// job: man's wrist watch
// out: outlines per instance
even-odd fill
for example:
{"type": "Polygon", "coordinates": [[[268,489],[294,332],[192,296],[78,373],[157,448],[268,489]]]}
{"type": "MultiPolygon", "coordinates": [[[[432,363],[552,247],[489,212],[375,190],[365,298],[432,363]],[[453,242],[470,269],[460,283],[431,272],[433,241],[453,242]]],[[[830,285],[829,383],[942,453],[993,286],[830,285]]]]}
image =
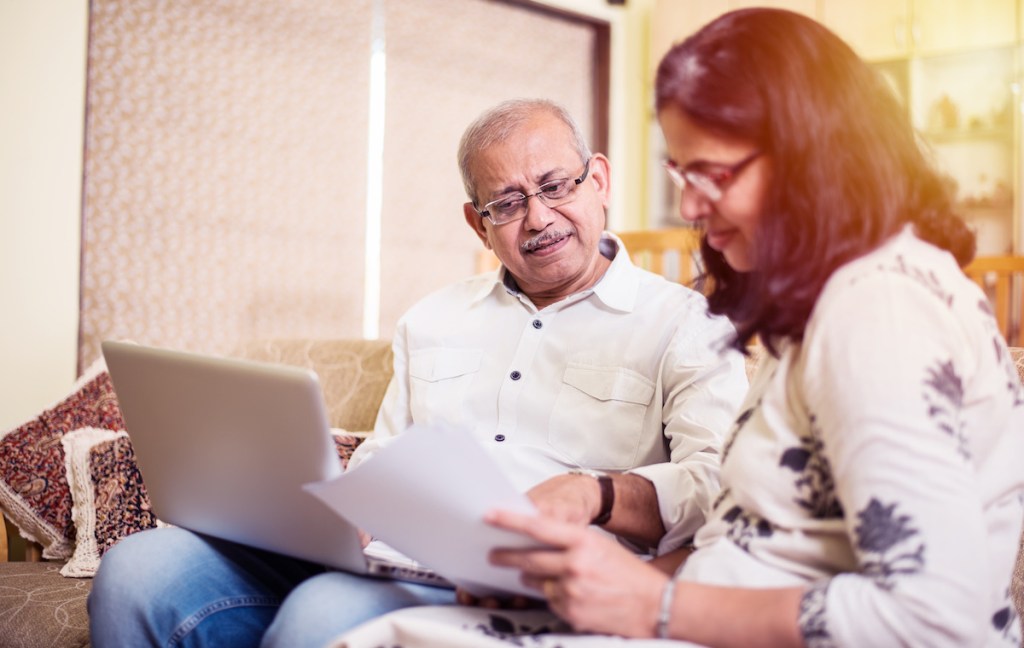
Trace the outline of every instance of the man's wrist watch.
{"type": "Polygon", "coordinates": [[[591,525],[601,526],[607,523],[611,517],[615,494],[613,481],[610,475],[591,470],[581,468],[570,471],[570,474],[575,474],[586,475],[595,478],[599,484],[601,498],[599,510],[590,522],[591,525]]]}

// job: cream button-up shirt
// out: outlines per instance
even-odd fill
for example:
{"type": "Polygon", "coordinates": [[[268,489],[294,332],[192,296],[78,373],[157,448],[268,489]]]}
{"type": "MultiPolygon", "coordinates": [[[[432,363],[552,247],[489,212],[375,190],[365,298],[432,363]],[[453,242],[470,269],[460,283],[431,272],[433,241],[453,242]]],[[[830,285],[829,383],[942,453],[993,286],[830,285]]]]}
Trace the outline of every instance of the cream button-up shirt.
{"type": "Polygon", "coordinates": [[[704,521],[719,490],[719,457],[721,444],[748,386],[740,354],[723,350],[734,329],[725,319],[709,316],[703,295],[633,265],[617,237],[605,232],[601,248],[613,262],[597,285],[538,311],[502,268],[443,288],[418,302],[400,319],[394,339],[394,376],[382,403],[373,435],[359,447],[349,463],[353,467],[412,425],[458,427],[468,430],[494,455],[511,480],[524,491],[546,479],[579,467],[611,472],[631,471],[647,478],[656,486],[663,523],[670,530],[658,550],[669,551],[691,538],[704,521]]]}

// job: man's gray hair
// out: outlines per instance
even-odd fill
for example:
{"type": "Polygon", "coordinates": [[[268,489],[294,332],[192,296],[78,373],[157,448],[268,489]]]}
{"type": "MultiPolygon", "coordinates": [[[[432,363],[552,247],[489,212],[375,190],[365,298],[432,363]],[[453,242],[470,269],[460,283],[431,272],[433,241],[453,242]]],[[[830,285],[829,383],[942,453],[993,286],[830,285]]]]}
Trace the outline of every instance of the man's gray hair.
{"type": "Polygon", "coordinates": [[[481,151],[506,140],[521,126],[539,112],[547,112],[555,116],[569,128],[574,147],[583,162],[590,159],[592,153],[578,125],[566,109],[555,102],[544,99],[514,99],[505,101],[483,113],[465,131],[461,139],[458,152],[459,168],[467,195],[475,206],[477,202],[475,182],[471,169],[475,156],[481,151]]]}

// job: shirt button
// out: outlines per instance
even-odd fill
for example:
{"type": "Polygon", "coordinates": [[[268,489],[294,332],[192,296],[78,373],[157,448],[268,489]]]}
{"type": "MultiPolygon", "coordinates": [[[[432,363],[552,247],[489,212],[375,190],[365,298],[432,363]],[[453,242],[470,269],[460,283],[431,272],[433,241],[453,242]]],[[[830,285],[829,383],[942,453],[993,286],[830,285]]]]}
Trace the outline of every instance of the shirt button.
{"type": "Polygon", "coordinates": [[[533,320],[532,322],[532,326],[536,329],[541,329],[543,325],[543,323],[539,320],[533,320]]]}
{"type": "Polygon", "coordinates": [[[516,370],[511,372],[510,376],[513,381],[518,381],[521,377],[521,373],[516,370]]]}
{"type": "Polygon", "coordinates": [[[497,434],[496,436],[495,434],[494,440],[497,442],[503,442],[505,439],[505,435],[501,434],[497,434]]]}

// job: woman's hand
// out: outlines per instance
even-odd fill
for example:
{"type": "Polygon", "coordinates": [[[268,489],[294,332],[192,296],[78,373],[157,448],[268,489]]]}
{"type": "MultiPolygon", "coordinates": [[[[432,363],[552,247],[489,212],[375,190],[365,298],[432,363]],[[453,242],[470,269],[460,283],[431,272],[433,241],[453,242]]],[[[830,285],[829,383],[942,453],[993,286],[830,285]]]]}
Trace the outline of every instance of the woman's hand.
{"type": "Polygon", "coordinates": [[[492,525],[528,536],[549,547],[542,549],[494,549],[489,556],[492,564],[520,569],[524,585],[535,589],[543,595],[552,611],[573,625],[576,630],[635,637],[654,637],[661,594],[667,580],[665,574],[646,564],[612,539],[575,524],[546,517],[530,516],[504,511],[492,511],[484,519],[492,525]]]}

